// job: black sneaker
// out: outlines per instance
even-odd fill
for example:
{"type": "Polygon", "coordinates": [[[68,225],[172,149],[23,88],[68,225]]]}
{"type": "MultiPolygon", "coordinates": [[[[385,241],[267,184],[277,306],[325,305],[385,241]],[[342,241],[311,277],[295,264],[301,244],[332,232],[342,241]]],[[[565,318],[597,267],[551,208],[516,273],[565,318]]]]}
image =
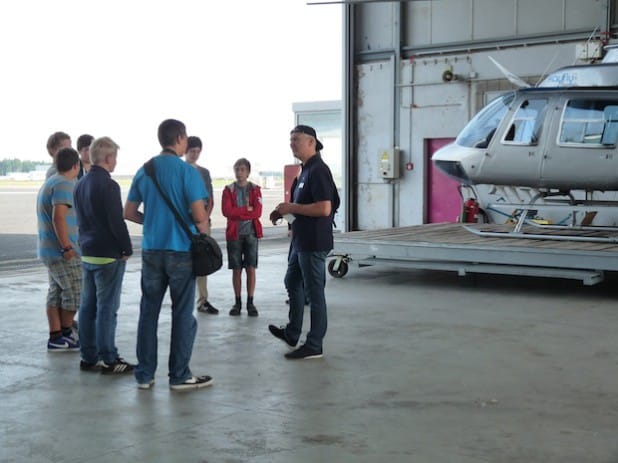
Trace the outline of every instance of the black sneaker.
{"type": "Polygon", "coordinates": [[[80,360],[80,369],[81,371],[94,372],[100,372],[101,370],[101,366],[98,362],[96,363],[90,363],[83,360],[80,360]]]}
{"type": "Polygon", "coordinates": [[[293,347],[295,347],[298,341],[294,342],[288,339],[286,335],[285,334],[285,330],[283,326],[279,327],[275,327],[277,326],[271,324],[271,325],[268,326],[270,333],[277,338],[280,339],[285,342],[288,346],[293,347]]]}
{"type": "Polygon", "coordinates": [[[207,301],[197,307],[197,311],[200,312],[215,315],[219,314],[219,310],[217,309],[213,306],[207,301]]]}
{"type": "Polygon", "coordinates": [[[213,384],[213,378],[209,376],[194,376],[179,384],[170,384],[170,389],[178,391],[198,389],[210,386],[213,384]]]}
{"type": "Polygon", "coordinates": [[[239,304],[234,304],[234,305],[230,311],[229,310],[229,315],[232,316],[240,316],[241,312],[241,305],[239,304]]]}
{"type": "Polygon", "coordinates": [[[127,362],[123,358],[118,358],[115,362],[108,364],[101,362],[101,374],[113,374],[117,375],[124,374],[129,374],[133,372],[135,366],[127,362]]]}
{"type": "Polygon", "coordinates": [[[248,316],[255,317],[259,316],[258,315],[258,313],[257,309],[254,304],[248,302],[247,307],[248,316]]]}
{"type": "Polygon", "coordinates": [[[295,350],[291,352],[284,354],[285,358],[293,360],[300,359],[313,359],[322,358],[323,354],[322,349],[316,350],[310,348],[303,344],[302,346],[295,350]]]}

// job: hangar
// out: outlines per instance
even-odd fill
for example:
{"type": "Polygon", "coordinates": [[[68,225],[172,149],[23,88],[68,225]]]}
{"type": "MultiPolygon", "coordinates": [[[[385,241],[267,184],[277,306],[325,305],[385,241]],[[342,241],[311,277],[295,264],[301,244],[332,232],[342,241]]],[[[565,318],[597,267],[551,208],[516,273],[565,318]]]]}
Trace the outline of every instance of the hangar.
{"type": "Polygon", "coordinates": [[[445,221],[452,222],[460,212],[460,199],[444,193],[444,180],[436,176],[430,161],[431,155],[442,145],[453,140],[468,121],[491,99],[514,86],[490,58],[533,85],[555,69],[576,63],[593,62],[602,58],[603,45],[611,42],[616,30],[616,10],[614,1],[556,0],[537,2],[518,0],[364,1],[345,1],[344,158],[347,173],[345,189],[348,194],[346,224],[348,230],[363,230],[413,225],[445,221]],[[392,163],[392,169],[382,170],[382,162],[392,163]]]}
{"type": "MultiPolygon", "coordinates": [[[[345,45],[344,154],[345,225],[347,230],[380,230],[379,234],[355,233],[336,237],[332,276],[344,276],[348,261],[355,257],[359,265],[387,264],[454,270],[461,274],[482,272],[574,278],[591,285],[603,280],[606,271],[616,271],[617,247],[604,245],[595,250],[581,244],[563,245],[547,254],[542,236],[525,250],[519,241],[472,239],[468,230],[461,227],[432,228],[415,226],[421,224],[465,222],[464,201],[479,199],[484,221],[501,224],[528,218],[528,201],[539,196],[539,189],[518,185],[477,185],[471,192],[460,187],[459,182],[439,172],[430,159],[439,148],[452,142],[467,122],[494,98],[522,84],[535,87],[554,70],[568,65],[598,63],[605,55],[605,46],[612,43],[615,12],[611,2],[555,1],[536,3],[517,1],[415,2],[360,1],[346,3],[345,45]],[[430,229],[431,239],[417,238],[430,229]]],[[[535,199],[535,218],[545,223],[578,224],[587,216],[604,225],[616,226],[618,219],[617,207],[582,207],[569,204],[559,207],[535,199]]],[[[504,229],[479,230],[478,235],[502,236],[504,229]]],[[[513,170],[515,155],[499,169],[513,170]]],[[[615,194],[606,193],[603,199],[615,201],[615,194]]],[[[616,242],[614,234],[605,243],[616,242]]]]}

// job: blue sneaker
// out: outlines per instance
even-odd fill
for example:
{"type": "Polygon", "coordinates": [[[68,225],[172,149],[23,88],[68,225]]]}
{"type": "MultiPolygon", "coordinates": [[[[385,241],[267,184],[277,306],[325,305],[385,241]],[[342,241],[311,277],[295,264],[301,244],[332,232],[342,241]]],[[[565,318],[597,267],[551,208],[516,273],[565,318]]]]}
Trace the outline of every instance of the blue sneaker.
{"type": "Polygon", "coordinates": [[[80,346],[79,341],[69,337],[62,336],[62,337],[52,340],[48,340],[47,348],[48,352],[79,352],[80,346]]]}
{"type": "Polygon", "coordinates": [[[79,333],[77,328],[73,327],[72,328],[72,329],[70,337],[75,341],[79,341],[79,333]]]}
{"type": "Polygon", "coordinates": [[[80,346],[79,341],[79,337],[78,332],[72,329],[71,333],[68,335],[63,335],[63,337],[67,339],[73,343],[78,345],[76,346],[78,347],[80,346]]]}

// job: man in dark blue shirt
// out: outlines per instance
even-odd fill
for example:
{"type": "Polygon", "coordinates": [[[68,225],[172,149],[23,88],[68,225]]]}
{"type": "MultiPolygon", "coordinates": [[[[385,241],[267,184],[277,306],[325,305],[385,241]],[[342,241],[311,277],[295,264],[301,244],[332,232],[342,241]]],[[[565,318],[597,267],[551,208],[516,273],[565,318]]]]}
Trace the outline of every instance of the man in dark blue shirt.
{"type": "Polygon", "coordinates": [[[133,365],[127,362],[119,356],[115,343],[115,335],[122,283],[127,260],[132,254],[132,245],[123,214],[120,186],[109,176],[116,166],[118,146],[110,137],[103,137],[92,142],[90,157],[93,164],[88,174],[79,181],[74,192],[76,213],[79,229],[79,241],[82,252],[82,295],[79,313],[79,330],[81,342],[81,357],[80,368],[85,371],[100,371],[105,374],[127,374],[133,372],[133,365]]]}
{"type": "Polygon", "coordinates": [[[311,313],[311,328],[307,335],[306,342],[297,349],[284,355],[289,359],[308,359],[323,357],[322,343],[327,329],[327,310],[324,291],[325,285],[325,259],[334,244],[332,230],[334,209],[333,204],[336,194],[336,189],[330,169],[321,158],[320,152],[323,147],[312,127],[300,125],[291,130],[290,146],[294,155],[302,164],[302,171],[299,175],[292,203],[280,203],[270,215],[270,220],[274,222],[285,215],[291,223],[292,240],[285,280],[290,302],[289,321],[286,326],[278,327],[269,324],[269,329],[272,334],[292,347],[296,347],[302,331],[305,291],[309,294],[311,313]]]}

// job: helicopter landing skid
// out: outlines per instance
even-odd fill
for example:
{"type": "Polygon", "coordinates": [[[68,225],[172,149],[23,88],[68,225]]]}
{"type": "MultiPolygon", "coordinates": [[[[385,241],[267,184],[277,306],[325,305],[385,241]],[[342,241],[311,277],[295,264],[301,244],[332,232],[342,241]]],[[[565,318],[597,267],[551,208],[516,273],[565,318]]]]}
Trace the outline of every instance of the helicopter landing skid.
{"type": "Polygon", "coordinates": [[[533,221],[527,221],[528,225],[542,229],[553,230],[564,230],[587,231],[595,231],[618,232],[618,227],[600,226],[587,226],[577,225],[573,226],[559,225],[554,225],[540,224],[533,221]]]}
{"type": "Polygon", "coordinates": [[[523,229],[523,224],[518,223],[514,229],[500,230],[497,231],[485,228],[479,228],[468,225],[462,226],[468,231],[478,236],[505,238],[515,238],[544,240],[567,241],[595,242],[606,243],[618,243],[618,229],[613,227],[595,227],[583,226],[579,227],[551,225],[541,225],[526,220],[526,225],[530,225],[528,229],[523,229]],[[537,233],[533,232],[536,228],[540,231],[537,233]]]}

